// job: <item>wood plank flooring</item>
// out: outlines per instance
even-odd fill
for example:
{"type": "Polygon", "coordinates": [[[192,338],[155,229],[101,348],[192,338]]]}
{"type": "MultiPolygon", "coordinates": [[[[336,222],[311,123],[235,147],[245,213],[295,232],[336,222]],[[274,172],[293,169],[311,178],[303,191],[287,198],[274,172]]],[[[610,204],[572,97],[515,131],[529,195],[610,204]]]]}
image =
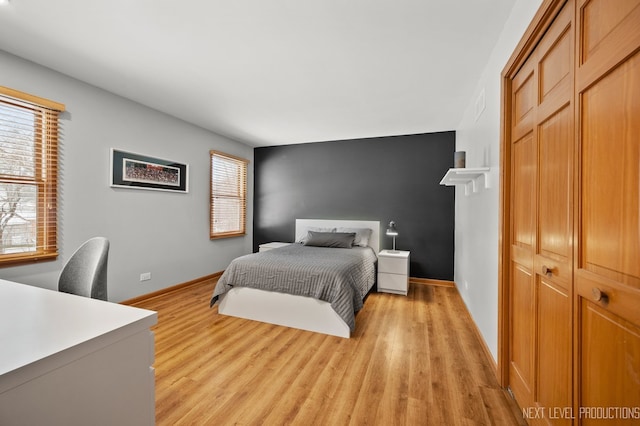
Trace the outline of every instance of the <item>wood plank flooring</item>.
{"type": "Polygon", "coordinates": [[[491,367],[484,356],[470,319],[456,288],[412,284],[407,297],[373,292],[356,318],[357,328],[351,340],[220,315],[215,307],[209,309],[209,301],[215,281],[208,281],[135,303],[139,307],[159,311],[159,322],[154,329],[156,346],[156,420],[159,425],[525,425],[515,403],[498,385],[491,367]]]}

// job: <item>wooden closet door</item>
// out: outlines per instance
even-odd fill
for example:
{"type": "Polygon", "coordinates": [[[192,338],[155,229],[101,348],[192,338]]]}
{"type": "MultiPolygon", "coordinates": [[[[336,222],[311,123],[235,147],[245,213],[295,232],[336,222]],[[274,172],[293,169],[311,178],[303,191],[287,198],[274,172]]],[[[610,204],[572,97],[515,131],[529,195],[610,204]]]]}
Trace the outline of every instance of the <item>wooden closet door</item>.
{"type": "Polygon", "coordinates": [[[635,407],[635,416],[640,405],[640,117],[640,0],[580,0],[578,6],[577,68],[576,83],[580,101],[578,118],[579,140],[579,221],[576,227],[577,236],[575,285],[576,289],[575,312],[576,333],[575,368],[577,396],[575,410],[581,424],[638,424],[640,417],[623,419],[622,407],[635,407]],[[614,416],[612,420],[603,420],[602,416],[614,416]]]}
{"type": "Polygon", "coordinates": [[[573,70],[574,32],[573,24],[574,2],[569,0],[565,5],[537,47],[539,78],[539,102],[537,115],[538,139],[538,201],[537,228],[538,236],[534,261],[537,312],[536,371],[535,404],[544,409],[545,418],[533,423],[561,425],[571,424],[570,414],[561,410],[572,407],[572,309],[574,193],[573,184],[575,149],[574,126],[574,74],[573,70]]]}
{"type": "Polygon", "coordinates": [[[533,263],[536,241],[535,216],[536,208],[536,183],[537,169],[535,113],[537,101],[537,72],[535,58],[530,58],[520,70],[512,81],[513,93],[511,158],[513,190],[511,196],[512,200],[510,274],[510,310],[511,316],[509,326],[509,385],[520,406],[532,406],[535,381],[534,358],[535,336],[535,292],[533,263]]]}
{"type": "Polygon", "coordinates": [[[574,109],[573,94],[573,2],[569,1],[563,8],[534,51],[512,81],[512,177],[511,302],[509,385],[522,408],[536,407],[542,409],[536,419],[529,419],[531,424],[550,424],[550,417],[558,417],[552,424],[570,424],[570,420],[548,409],[554,407],[572,407],[572,337],[573,181],[575,144],[573,124],[574,109]]]}

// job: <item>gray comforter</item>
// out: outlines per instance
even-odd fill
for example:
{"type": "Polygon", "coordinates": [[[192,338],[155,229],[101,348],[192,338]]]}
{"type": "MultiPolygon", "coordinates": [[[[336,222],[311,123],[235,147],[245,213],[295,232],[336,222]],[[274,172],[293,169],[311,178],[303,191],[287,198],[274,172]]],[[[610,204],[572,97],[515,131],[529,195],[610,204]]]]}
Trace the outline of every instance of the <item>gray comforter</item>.
{"type": "Polygon", "coordinates": [[[356,247],[348,249],[304,246],[300,244],[292,244],[287,246],[235,258],[219,279],[212,296],[211,305],[215,303],[219,296],[233,287],[247,287],[316,298],[330,303],[332,307],[351,329],[355,330],[355,313],[362,308],[364,298],[375,282],[375,272],[377,257],[370,247],[356,247]]]}

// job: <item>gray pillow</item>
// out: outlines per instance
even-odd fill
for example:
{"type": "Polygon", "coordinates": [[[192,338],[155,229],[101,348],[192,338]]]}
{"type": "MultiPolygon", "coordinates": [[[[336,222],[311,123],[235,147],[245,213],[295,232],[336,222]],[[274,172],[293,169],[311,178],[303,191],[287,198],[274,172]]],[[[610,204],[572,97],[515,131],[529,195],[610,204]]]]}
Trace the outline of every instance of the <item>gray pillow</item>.
{"type": "MultiPolygon", "coordinates": [[[[337,228],[333,227],[309,227],[308,226],[307,231],[321,232],[335,232],[337,228]]],[[[304,244],[308,238],[308,232],[307,233],[307,234],[300,236],[296,237],[299,239],[295,242],[298,242],[304,244]]]]}
{"type": "Polygon", "coordinates": [[[352,248],[355,238],[355,233],[322,232],[309,231],[306,241],[304,243],[305,246],[327,247],[336,248],[352,248]]]}

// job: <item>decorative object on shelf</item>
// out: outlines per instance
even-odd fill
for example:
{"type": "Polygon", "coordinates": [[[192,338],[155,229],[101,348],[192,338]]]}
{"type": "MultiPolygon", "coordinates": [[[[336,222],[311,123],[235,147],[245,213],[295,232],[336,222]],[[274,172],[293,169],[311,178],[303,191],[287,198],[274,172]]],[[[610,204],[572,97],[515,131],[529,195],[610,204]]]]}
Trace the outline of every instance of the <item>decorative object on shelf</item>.
{"type": "Polygon", "coordinates": [[[393,248],[390,252],[396,252],[395,244],[396,236],[398,236],[399,235],[397,229],[396,224],[394,221],[390,221],[386,231],[386,235],[388,236],[392,236],[393,238],[393,248]]]}
{"type": "Polygon", "coordinates": [[[469,195],[469,184],[471,185],[473,192],[477,192],[479,190],[478,181],[481,177],[484,177],[484,188],[490,188],[489,173],[491,169],[488,167],[483,168],[450,168],[440,182],[440,185],[450,186],[459,185],[465,185],[465,195],[469,195]]]}
{"type": "Polygon", "coordinates": [[[454,168],[465,168],[466,166],[466,152],[464,151],[457,151],[455,152],[454,153],[454,168]]]}
{"type": "Polygon", "coordinates": [[[179,192],[188,193],[188,165],[138,154],[121,151],[111,148],[111,177],[110,187],[141,189],[179,192]]]}

